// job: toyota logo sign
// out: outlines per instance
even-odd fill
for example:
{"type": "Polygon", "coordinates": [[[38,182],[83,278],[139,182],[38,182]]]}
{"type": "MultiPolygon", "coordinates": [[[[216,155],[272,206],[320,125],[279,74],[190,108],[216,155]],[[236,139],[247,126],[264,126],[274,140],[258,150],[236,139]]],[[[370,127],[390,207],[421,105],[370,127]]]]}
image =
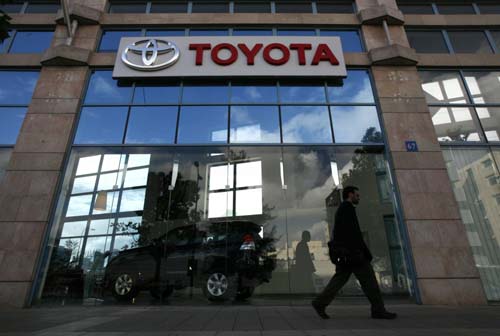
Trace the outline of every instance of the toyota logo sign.
{"type": "Polygon", "coordinates": [[[150,71],[164,69],[176,63],[179,58],[180,54],[179,48],[172,42],[159,39],[144,39],[127,45],[123,51],[121,57],[122,61],[129,67],[136,70],[145,71],[150,71]],[[131,54],[139,55],[142,57],[131,57],[131,54]]]}

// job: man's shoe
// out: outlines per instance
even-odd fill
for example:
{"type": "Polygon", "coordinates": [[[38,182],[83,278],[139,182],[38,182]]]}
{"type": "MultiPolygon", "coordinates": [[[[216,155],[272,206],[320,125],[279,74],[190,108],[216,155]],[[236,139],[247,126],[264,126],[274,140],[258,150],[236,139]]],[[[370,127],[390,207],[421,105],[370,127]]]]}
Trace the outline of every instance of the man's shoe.
{"type": "Polygon", "coordinates": [[[329,319],[330,317],[327,313],[326,315],[325,309],[326,307],[321,305],[315,304],[317,303],[311,302],[312,306],[318,315],[323,319],[329,319]]]}
{"type": "Polygon", "coordinates": [[[386,311],[382,312],[373,312],[371,313],[371,317],[375,319],[389,319],[387,320],[395,319],[397,318],[397,314],[386,311]]]}

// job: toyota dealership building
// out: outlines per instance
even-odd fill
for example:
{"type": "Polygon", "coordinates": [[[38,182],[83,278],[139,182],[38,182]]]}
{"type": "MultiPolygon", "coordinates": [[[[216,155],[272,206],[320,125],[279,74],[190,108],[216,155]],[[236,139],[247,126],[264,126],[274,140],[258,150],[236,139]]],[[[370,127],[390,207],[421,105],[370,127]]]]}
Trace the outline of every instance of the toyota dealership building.
{"type": "MultiPolygon", "coordinates": [[[[0,44],[0,305],[22,307],[34,305],[171,304],[203,305],[213,302],[260,304],[307,303],[326,286],[336,267],[329,261],[327,248],[343,186],[356,185],[362,197],[357,212],[364,238],[374,256],[372,265],[385,298],[418,304],[481,305],[500,301],[500,4],[496,1],[398,1],[394,0],[316,1],[142,1],[70,0],[63,11],[58,2],[18,1],[1,7],[11,18],[10,37],[0,44]]],[[[354,276],[339,294],[347,299],[364,295],[354,276]]]]}

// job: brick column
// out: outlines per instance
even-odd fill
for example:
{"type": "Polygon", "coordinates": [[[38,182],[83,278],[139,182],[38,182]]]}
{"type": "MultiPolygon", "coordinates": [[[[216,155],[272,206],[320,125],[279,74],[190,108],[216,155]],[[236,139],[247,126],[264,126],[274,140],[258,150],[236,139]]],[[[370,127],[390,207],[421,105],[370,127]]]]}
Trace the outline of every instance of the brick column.
{"type": "MultiPolygon", "coordinates": [[[[0,222],[1,231],[0,238],[0,306],[6,305],[18,307],[26,306],[34,280],[37,263],[44,249],[42,242],[47,230],[50,213],[57,199],[56,188],[62,176],[65,156],[69,154],[70,139],[89,71],[88,66],[42,66],[35,90],[3,180],[0,186],[0,222]]],[[[90,50],[94,50],[99,32],[99,25],[79,26],[73,43],[74,47],[90,50]]],[[[57,25],[52,46],[63,44],[66,37],[66,26],[57,25]]],[[[78,1],[80,3],[102,11],[105,6],[105,0],[100,1],[78,1]]]]}
{"type": "MultiPolygon", "coordinates": [[[[387,61],[376,62],[385,66],[373,65],[372,70],[377,94],[379,98],[382,120],[388,142],[388,147],[393,164],[392,172],[399,190],[404,219],[407,229],[416,272],[417,284],[423,304],[469,305],[474,304],[485,304],[486,300],[458,208],[424,95],[416,66],[405,66],[406,62],[397,59],[389,52],[387,61]],[[405,145],[406,140],[416,140],[420,152],[407,152],[405,145]]],[[[364,24],[362,28],[368,52],[388,44],[382,25],[369,25],[364,24]]],[[[409,47],[403,25],[393,25],[388,27],[394,44],[398,44],[404,49],[409,47]]],[[[357,0],[358,10],[382,6],[398,9],[394,0],[357,0]]]]}

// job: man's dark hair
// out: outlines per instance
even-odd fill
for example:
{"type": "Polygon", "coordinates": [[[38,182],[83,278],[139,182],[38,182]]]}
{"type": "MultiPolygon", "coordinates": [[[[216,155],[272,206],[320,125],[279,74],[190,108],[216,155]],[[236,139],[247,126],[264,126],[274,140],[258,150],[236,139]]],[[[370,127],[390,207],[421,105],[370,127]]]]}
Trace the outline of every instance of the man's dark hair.
{"type": "Polygon", "coordinates": [[[346,186],[342,191],[342,196],[343,200],[347,200],[350,193],[354,193],[354,192],[359,190],[360,189],[354,186],[346,186]]]}

